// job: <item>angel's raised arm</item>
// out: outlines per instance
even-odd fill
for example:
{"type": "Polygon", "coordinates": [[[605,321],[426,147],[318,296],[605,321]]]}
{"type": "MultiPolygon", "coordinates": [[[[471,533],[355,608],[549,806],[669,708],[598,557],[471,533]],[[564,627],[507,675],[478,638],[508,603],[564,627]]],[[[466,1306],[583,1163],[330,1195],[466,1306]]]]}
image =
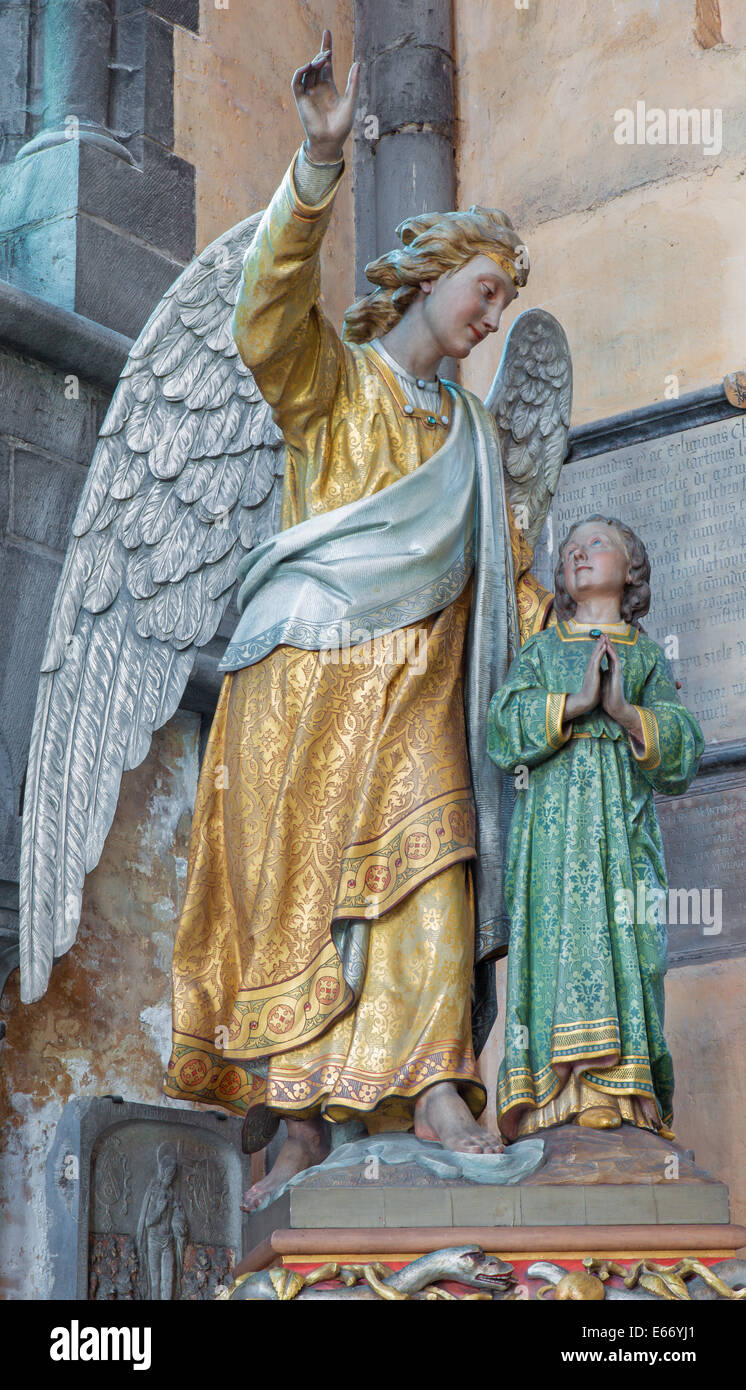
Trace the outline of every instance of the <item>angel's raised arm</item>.
{"type": "Polygon", "coordinates": [[[305,450],[309,421],[327,412],[335,393],[345,351],[338,336],[320,308],[320,249],[344,166],[341,162],[330,188],[315,205],[302,202],[295,183],[299,151],[264,214],[255,239],[246,257],[233,320],[233,334],[243,362],[249,367],[289,446],[305,450]]]}
{"type": "Polygon", "coordinates": [[[298,152],[265,213],[246,259],[232,327],[240,354],[252,373],[291,449],[304,452],[309,444],[308,425],[330,410],[346,350],[320,309],[320,250],[344,167],[341,149],[353,123],[359,64],[351,68],[345,93],[340,98],[333,81],[331,31],[325,30],[320,55],[295,73],[292,88],[306,136],[306,146],[298,152]]]}

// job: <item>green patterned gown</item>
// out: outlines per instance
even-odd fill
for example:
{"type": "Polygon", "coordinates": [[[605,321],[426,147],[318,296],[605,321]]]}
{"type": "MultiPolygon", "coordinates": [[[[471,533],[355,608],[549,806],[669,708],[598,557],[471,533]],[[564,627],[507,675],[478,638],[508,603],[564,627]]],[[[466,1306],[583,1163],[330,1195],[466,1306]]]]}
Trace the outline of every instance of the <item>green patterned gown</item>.
{"type": "Polygon", "coordinates": [[[491,700],[487,750],[506,773],[522,766],[509,838],[505,899],[511,917],[504,1058],[498,1077],[498,1117],[518,1107],[542,1107],[563,1089],[552,1063],[588,1061],[581,1078],[596,1090],[618,1097],[653,1096],[663,1126],[671,1124],[674,1068],[663,1034],[666,955],[665,864],[653,793],[682,794],[693,780],[704,744],[700,726],[678,699],[673,675],[661,648],[638,629],[625,623],[597,625],[609,634],[620,656],[626,700],[638,707],[645,737],[644,748],[598,707],[562,729],[566,694],[580,692],[594,640],[589,637],[590,626],[570,619],[529,638],[512,664],[505,684],[491,700]],[[615,1055],[617,1064],[594,1070],[593,1061],[615,1055]]]}

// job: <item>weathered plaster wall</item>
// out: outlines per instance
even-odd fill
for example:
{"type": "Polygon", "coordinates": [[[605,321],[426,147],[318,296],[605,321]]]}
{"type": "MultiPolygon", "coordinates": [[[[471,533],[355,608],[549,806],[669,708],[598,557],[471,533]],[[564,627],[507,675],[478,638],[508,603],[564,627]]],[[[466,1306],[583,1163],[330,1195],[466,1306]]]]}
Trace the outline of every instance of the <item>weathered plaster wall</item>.
{"type": "MultiPolygon", "coordinates": [[[[324,27],[332,29],[337,87],[343,91],[352,57],[352,0],[253,0],[218,10],[210,0],[202,0],[198,37],[185,30],[175,30],[175,152],[196,166],[198,251],[226,229],[267,204],[301,142],[303,133],[290,87],[293,71],[318,53],[324,27]]],[[[325,311],[339,330],[345,310],[354,297],[353,210],[350,154],[346,177],[337,195],[334,218],[325,240],[322,261],[322,281],[325,311]]]]}
{"type": "Polygon", "coordinates": [[[124,777],[117,813],[99,864],[86,881],[78,942],[54,968],[49,990],[41,1001],[26,1007],[19,1002],[17,973],[11,976],[0,1011],[8,1026],[0,1069],[0,1298],[47,1298],[50,1284],[45,1201],[45,1159],[66,1100],[113,1093],[132,1101],[169,1105],[160,1088],[170,1052],[171,950],[183,894],[198,763],[199,716],[180,712],[155,737],[147,761],[124,777]]]}
{"type": "MultiPolygon", "coordinates": [[[[719,10],[707,0],[616,0],[568,5],[560,0],[530,0],[525,10],[481,0],[454,0],[457,72],[457,150],[460,206],[476,202],[506,208],[527,242],[533,267],[528,285],[505,319],[506,327],[518,311],[539,304],[556,314],[568,331],[575,367],[574,424],[663,399],[667,376],[678,374],[681,393],[717,383],[726,372],[744,366],[743,323],[746,310],[745,172],[743,136],[746,107],[746,20],[740,0],[721,0],[719,10]],[[722,151],[705,155],[701,145],[615,144],[615,111],[634,108],[639,99],[649,107],[722,110],[722,151]]],[[[497,367],[500,345],[496,341],[471,357],[463,373],[466,384],[484,394],[497,367]]]]}

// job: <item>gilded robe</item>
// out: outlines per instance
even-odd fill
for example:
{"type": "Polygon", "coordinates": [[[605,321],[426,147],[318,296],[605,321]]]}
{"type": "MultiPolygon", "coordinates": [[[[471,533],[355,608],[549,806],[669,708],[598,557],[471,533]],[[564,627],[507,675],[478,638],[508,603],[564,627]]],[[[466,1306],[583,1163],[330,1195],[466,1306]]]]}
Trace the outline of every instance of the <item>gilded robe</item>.
{"type": "Polygon", "coordinates": [[[569,619],[526,641],[489,708],[489,754],[504,771],[528,769],[526,785],[518,785],[506,860],[505,897],[511,920],[505,1028],[505,1054],[498,1076],[498,1116],[509,1138],[569,1119],[587,1106],[611,1103],[624,1120],[653,1128],[638,1103],[641,1096],[654,1101],[659,1123],[667,1127],[672,1120],[673,1065],[663,1032],[666,955],[666,870],[653,793],[683,794],[695,775],[704,744],[699,724],[678,699],[673,675],[660,647],[637,628],[626,623],[597,625],[611,637],[620,659],[626,700],[639,709],[645,744],[639,745],[599,706],[565,726],[563,716],[567,693],[579,693],[595,640],[589,636],[591,625],[569,619]],[[553,1067],[570,1063],[574,1072],[564,1084],[553,1067]],[[593,1069],[600,1059],[613,1064],[593,1069]]]}
{"type": "MultiPolygon", "coordinates": [[[[472,593],[469,582],[455,601],[415,625],[427,641],[427,669],[419,672],[408,658],[407,628],[355,648],[350,662],[324,662],[319,653],[280,645],[256,664],[226,675],[208,744],[195,807],[186,897],[174,951],[174,1044],[165,1088],[168,1095],[217,1104],[240,1115],[262,1106],[302,1117],[322,1112],[334,1120],[361,1112],[384,1124],[409,1123],[416,1094],[435,1081],[454,1080],[475,1114],[485,1105],[471,1042],[470,989],[474,955],[474,918],[469,862],[475,855],[475,821],[463,708],[463,654],[472,593]]],[[[387,364],[371,348],[345,346],[323,316],[319,303],[319,250],[338,182],[314,207],[300,201],[290,167],[247,257],[233,325],[238,346],[281,430],[287,445],[282,512],[283,529],[375,493],[417,470],[443,444],[449,411],[411,410],[387,364]]],[[[526,572],[532,556],[511,520],[511,558],[519,582],[518,603],[523,631],[539,624],[551,599],[526,572]]]]}

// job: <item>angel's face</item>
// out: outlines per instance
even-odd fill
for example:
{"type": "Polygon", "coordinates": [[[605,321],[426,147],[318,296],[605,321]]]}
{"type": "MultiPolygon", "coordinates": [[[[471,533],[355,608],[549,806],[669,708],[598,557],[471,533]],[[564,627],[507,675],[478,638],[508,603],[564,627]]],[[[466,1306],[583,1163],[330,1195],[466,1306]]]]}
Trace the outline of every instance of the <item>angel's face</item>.
{"type": "Polygon", "coordinates": [[[487,256],[480,254],[472,258],[457,270],[443,275],[436,280],[422,282],[421,288],[426,297],[424,307],[427,323],[444,356],[460,359],[467,357],[475,345],[498,329],[503,310],[515,296],[515,288],[506,273],[487,256]]]}
{"type": "Polygon", "coordinates": [[[577,602],[593,596],[621,597],[630,578],[628,557],[618,534],[613,528],[601,522],[588,522],[577,526],[572,532],[563,552],[565,586],[570,597],[577,602]]]}

